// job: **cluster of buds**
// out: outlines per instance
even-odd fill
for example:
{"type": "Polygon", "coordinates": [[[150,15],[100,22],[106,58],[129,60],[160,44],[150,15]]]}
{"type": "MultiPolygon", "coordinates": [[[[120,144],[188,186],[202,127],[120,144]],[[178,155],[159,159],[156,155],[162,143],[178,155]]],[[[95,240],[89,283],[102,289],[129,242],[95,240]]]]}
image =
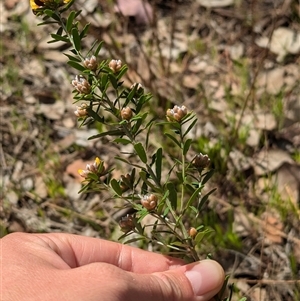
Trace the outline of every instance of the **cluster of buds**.
{"type": "Polygon", "coordinates": [[[112,59],[109,63],[108,65],[111,70],[115,73],[119,71],[121,69],[122,65],[122,61],[120,60],[116,60],[112,59]]]}
{"type": "Polygon", "coordinates": [[[187,115],[187,109],[184,105],[180,106],[182,107],[175,105],[173,109],[168,109],[166,113],[167,120],[171,122],[175,120],[175,121],[180,122],[181,122],[182,118],[187,115]]]}
{"type": "Polygon", "coordinates": [[[103,172],[103,170],[100,171],[98,170],[100,165],[102,162],[97,156],[92,164],[88,164],[86,165],[86,169],[79,169],[78,172],[80,176],[86,179],[90,173],[95,173],[95,174],[103,172]]]}
{"type": "Polygon", "coordinates": [[[140,91],[139,92],[143,90],[144,88],[141,83],[135,83],[131,85],[130,89],[132,89],[136,87],[137,85],[136,91],[140,91]]]}
{"type": "Polygon", "coordinates": [[[121,218],[119,222],[119,226],[120,226],[122,232],[127,233],[135,228],[134,219],[132,215],[127,214],[127,215],[121,218]]]}
{"type": "Polygon", "coordinates": [[[94,55],[90,57],[85,59],[83,63],[86,68],[92,71],[95,71],[97,69],[98,65],[96,57],[94,55]]]}
{"type": "Polygon", "coordinates": [[[156,195],[152,194],[148,195],[146,195],[141,198],[141,203],[143,206],[144,207],[149,211],[153,210],[157,205],[158,199],[156,195]]]}
{"type": "Polygon", "coordinates": [[[130,187],[131,178],[130,174],[126,174],[125,176],[123,175],[121,175],[120,180],[120,187],[122,191],[123,192],[127,191],[130,187]]]}
{"type": "Polygon", "coordinates": [[[121,111],[121,113],[120,114],[122,119],[125,120],[129,121],[132,118],[133,114],[133,113],[130,107],[124,107],[121,111]]]}
{"type": "Polygon", "coordinates": [[[91,90],[91,87],[89,83],[84,77],[80,75],[76,75],[75,79],[73,81],[72,79],[72,84],[77,91],[82,94],[89,94],[91,90]]]}
{"type": "Polygon", "coordinates": [[[76,109],[76,111],[74,111],[75,116],[78,117],[83,117],[88,115],[87,108],[87,104],[83,103],[83,104],[80,105],[82,106],[77,106],[76,109]]]}
{"type": "Polygon", "coordinates": [[[193,166],[197,168],[198,169],[203,169],[209,166],[210,162],[210,160],[209,156],[205,154],[204,156],[202,153],[199,153],[199,154],[195,156],[192,162],[193,166]]]}

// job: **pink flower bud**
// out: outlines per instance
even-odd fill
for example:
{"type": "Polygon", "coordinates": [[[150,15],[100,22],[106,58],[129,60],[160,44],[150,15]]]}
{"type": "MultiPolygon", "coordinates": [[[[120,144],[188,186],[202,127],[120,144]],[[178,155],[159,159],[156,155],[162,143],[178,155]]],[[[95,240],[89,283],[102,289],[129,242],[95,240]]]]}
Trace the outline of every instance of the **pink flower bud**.
{"type": "Polygon", "coordinates": [[[87,80],[82,76],[77,74],[74,80],[72,80],[72,84],[77,91],[82,94],[89,94],[91,90],[91,87],[87,80]]]}
{"type": "Polygon", "coordinates": [[[133,114],[133,113],[130,107],[126,107],[122,109],[121,112],[121,117],[123,120],[127,120],[128,121],[132,118],[133,114]]]}
{"type": "Polygon", "coordinates": [[[150,211],[154,209],[157,205],[158,199],[156,195],[152,194],[144,196],[141,200],[141,203],[146,209],[150,211]]]}
{"type": "Polygon", "coordinates": [[[120,60],[114,60],[114,59],[110,61],[108,65],[111,70],[115,73],[119,71],[121,69],[122,65],[122,61],[120,60]]]}
{"type": "Polygon", "coordinates": [[[84,61],[84,66],[88,69],[94,71],[96,70],[98,66],[96,57],[94,55],[89,58],[86,58],[84,61]]]}

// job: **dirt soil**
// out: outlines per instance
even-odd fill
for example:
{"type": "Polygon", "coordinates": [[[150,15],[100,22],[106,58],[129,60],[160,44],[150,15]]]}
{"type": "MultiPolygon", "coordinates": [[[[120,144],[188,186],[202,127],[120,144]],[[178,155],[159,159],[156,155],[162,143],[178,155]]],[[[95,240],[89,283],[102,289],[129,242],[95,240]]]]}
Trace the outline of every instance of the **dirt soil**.
{"type": "MultiPolygon", "coordinates": [[[[234,1],[226,0],[165,1],[153,0],[144,5],[137,0],[117,1],[115,6],[104,1],[90,0],[76,0],[76,6],[82,10],[82,24],[91,23],[90,35],[85,40],[85,47],[89,47],[95,38],[104,41],[100,59],[120,58],[129,68],[124,85],[140,82],[154,95],[151,112],[164,119],[165,109],[175,104],[183,104],[198,114],[198,124],[191,137],[195,140],[202,136],[207,143],[200,145],[201,151],[209,153],[217,173],[211,187],[219,187],[211,198],[209,207],[225,238],[209,250],[231,276],[230,282],[238,288],[233,300],[246,295],[249,301],[300,300],[300,91],[300,3],[295,0],[234,1]]],[[[3,0],[0,4],[1,58],[0,114],[1,140],[0,153],[1,175],[0,231],[1,237],[10,232],[66,232],[117,240],[119,233],[117,221],[124,212],[116,210],[113,201],[102,202],[108,196],[94,193],[80,196],[81,179],[77,171],[98,156],[109,165],[114,164],[120,149],[103,140],[86,140],[99,131],[92,127],[78,128],[73,101],[71,81],[76,73],[66,65],[67,58],[62,53],[69,50],[61,43],[49,44],[49,33],[55,32],[55,27],[36,26],[40,21],[30,10],[28,0],[3,0]]]]}

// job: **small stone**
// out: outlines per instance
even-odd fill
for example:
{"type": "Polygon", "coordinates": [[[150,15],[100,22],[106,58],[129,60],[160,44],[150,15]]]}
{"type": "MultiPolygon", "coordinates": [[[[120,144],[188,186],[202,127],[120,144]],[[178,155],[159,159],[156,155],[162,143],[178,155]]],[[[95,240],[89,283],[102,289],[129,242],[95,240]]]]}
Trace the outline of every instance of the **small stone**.
{"type": "Polygon", "coordinates": [[[21,180],[21,185],[22,189],[24,189],[26,191],[31,191],[34,187],[34,182],[32,178],[30,177],[28,177],[21,180]]]}

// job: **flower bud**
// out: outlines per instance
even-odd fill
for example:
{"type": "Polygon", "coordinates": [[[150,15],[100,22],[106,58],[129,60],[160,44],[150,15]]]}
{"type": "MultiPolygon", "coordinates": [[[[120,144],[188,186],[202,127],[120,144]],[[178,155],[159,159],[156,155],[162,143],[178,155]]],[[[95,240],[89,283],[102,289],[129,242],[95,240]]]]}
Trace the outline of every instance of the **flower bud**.
{"type": "Polygon", "coordinates": [[[180,122],[183,118],[183,117],[187,115],[187,108],[184,106],[183,105],[180,107],[176,105],[175,105],[173,109],[168,109],[166,113],[167,120],[171,122],[175,120],[175,121],[180,122]]]}
{"type": "Polygon", "coordinates": [[[189,230],[189,235],[193,238],[196,236],[197,232],[197,230],[193,227],[192,226],[189,230]]]}
{"type": "Polygon", "coordinates": [[[122,61],[120,60],[114,60],[114,59],[110,61],[108,65],[111,70],[115,73],[119,71],[121,69],[122,65],[122,61]]]}
{"type": "Polygon", "coordinates": [[[131,178],[130,174],[126,174],[125,176],[123,175],[121,175],[119,185],[120,183],[120,187],[122,191],[123,192],[127,191],[130,188],[129,183],[131,182],[131,178]]]}
{"type": "Polygon", "coordinates": [[[92,164],[87,164],[85,170],[81,169],[78,170],[79,175],[84,178],[86,179],[90,173],[96,173],[94,174],[100,173],[100,174],[105,170],[104,166],[103,169],[100,171],[98,171],[98,168],[102,162],[97,156],[92,164]]]}
{"type": "Polygon", "coordinates": [[[86,179],[87,178],[89,173],[91,172],[88,170],[79,169],[78,172],[80,176],[86,179]]]}
{"type": "Polygon", "coordinates": [[[193,165],[198,169],[203,169],[209,166],[210,162],[210,159],[207,154],[203,155],[202,153],[198,153],[200,154],[196,155],[192,162],[193,165]]]}
{"type": "Polygon", "coordinates": [[[157,205],[158,199],[156,195],[152,194],[144,196],[141,200],[141,203],[143,206],[144,207],[149,211],[153,210],[157,205]]]}
{"type": "Polygon", "coordinates": [[[135,225],[134,224],[134,220],[133,216],[132,216],[128,214],[126,216],[121,218],[119,222],[119,226],[120,226],[122,232],[126,233],[134,229],[135,225]]]}
{"type": "Polygon", "coordinates": [[[133,113],[130,107],[126,107],[122,109],[121,112],[121,117],[123,120],[127,120],[128,121],[132,118],[133,114],[133,113]]]}
{"type": "Polygon", "coordinates": [[[101,160],[97,157],[96,157],[94,162],[92,163],[94,164],[87,164],[86,169],[94,173],[96,173],[98,170],[99,165],[101,164],[101,160]]]}
{"type": "Polygon", "coordinates": [[[91,90],[91,87],[87,80],[82,76],[80,75],[76,75],[75,80],[72,80],[72,84],[77,91],[82,94],[89,94],[91,90]]]}
{"type": "Polygon", "coordinates": [[[86,110],[87,106],[86,104],[81,104],[81,106],[77,106],[76,109],[77,107],[76,111],[74,111],[75,116],[79,117],[83,117],[88,115],[87,108],[86,110]]]}
{"type": "Polygon", "coordinates": [[[131,85],[130,89],[136,88],[134,87],[137,86],[137,87],[136,91],[140,91],[139,92],[143,90],[145,88],[141,85],[143,84],[137,83],[135,83],[131,85]]]}
{"type": "Polygon", "coordinates": [[[94,71],[96,70],[98,66],[96,57],[94,55],[89,58],[87,58],[83,61],[85,62],[83,63],[86,68],[90,70],[94,71]]]}

